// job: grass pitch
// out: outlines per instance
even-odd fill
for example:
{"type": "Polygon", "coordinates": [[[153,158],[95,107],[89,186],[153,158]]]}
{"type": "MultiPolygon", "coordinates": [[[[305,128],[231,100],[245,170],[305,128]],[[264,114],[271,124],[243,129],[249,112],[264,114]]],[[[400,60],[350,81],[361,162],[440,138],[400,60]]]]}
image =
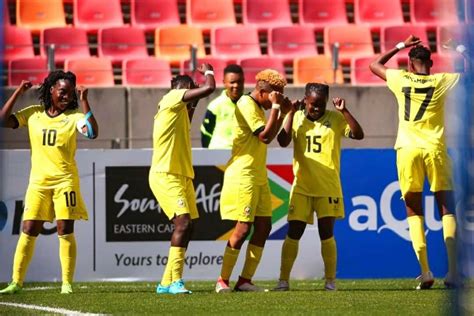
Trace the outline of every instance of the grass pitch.
{"type": "MultiPolygon", "coordinates": [[[[74,295],[60,295],[60,283],[28,283],[20,294],[0,296],[0,314],[35,315],[55,314],[54,311],[42,311],[25,308],[27,306],[39,306],[85,313],[106,314],[265,314],[272,314],[365,315],[431,315],[450,314],[455,308],[454,292],[444,289],[441,279],[437,281],[431,290],[415,291],[416,281],[404,279],[380,279],[376,280],[338,280],[338,290],[334,292],[323,291],[323,280],[291,281],[291,292],[281,292],[244,293],[238,292],[219,294],[213,293],[214,282],[186,282],[187,287],[194,292],[190,295],[155,295],[155,283],[147,282],[99,282],[74,284],[74,295]],[[2,305],[4,302],[22,304],[23,308],[2,305]]],[[[276,281],[262,281],[255,284],[270,289],[275,285],[276,281]]],[[[2,288],[7,284],[2,283],[2,288]]]]}

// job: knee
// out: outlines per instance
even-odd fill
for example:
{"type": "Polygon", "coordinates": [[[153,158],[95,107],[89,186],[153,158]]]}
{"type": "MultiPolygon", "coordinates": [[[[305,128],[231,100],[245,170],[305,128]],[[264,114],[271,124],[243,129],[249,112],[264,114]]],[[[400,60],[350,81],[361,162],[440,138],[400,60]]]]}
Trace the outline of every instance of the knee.
{"type": "Polygon", "coordinates": [[[190,233],[192,229],[192,221],[186,217],[175,223],[175,232],[182,234],[190,233]]]}
{"type": "Polygon", "coordinates": [[[251,226],[246,226],[248,225],[243,226],[238,227],[234,230],[233,237],[238,241],[242,242],[246,240],[246,239],[249,235],[251,230],[251,226]]]}
{"type": "Polygon", "coordinates": [[[36,237],[39,235],[43,227],[42,222],[24,222],[22,228],[22,232],[27,235],[29,236],[36,237]]]}

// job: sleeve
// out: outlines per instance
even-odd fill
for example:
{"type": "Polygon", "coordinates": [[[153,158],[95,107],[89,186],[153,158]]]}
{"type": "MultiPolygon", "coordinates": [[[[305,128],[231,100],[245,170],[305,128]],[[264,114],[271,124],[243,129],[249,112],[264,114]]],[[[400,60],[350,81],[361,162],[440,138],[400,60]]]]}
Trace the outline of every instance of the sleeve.
{"type": "MultiPolygon", "coordinates": [[[[292,137],[293,141],[296,141],[297,131],[301,121],[303,115],[304,115],[303,111],[299,110],[300,111],[296,111],[293,118],[292,127],[292,137]]],[[[283,124],[285,124],[289,116],[287,115],[283,124]]]]}
{"type": "Polygon", "coordinates": [[[238,107],[240,108],[240,112],[241,112],[244,119],[253,133],[261,129],[265,126],[265,118],[260,115],[259,116],[258,108],[257,110],[258,105],[251,103],[238,103],[238,107]],[[245,109],[242,109],[242,106],[245,106],[245,109]]]}
{"type": "Polygon", "coordinates": [[[338,127],[338,131],[339,135],[348,138],[350,137],[351,130],[349,125],[342,114],[339,112],[334,112],[335,116],[336,126],[338,127]]]}
{"type": "Polygon", "coordinates": [[[17,120],[19,125],[18,127],[24,127],[28,126],[28,121],[29,117],[38,111],[42,107],[38,105],[33,105],[20,110],[14,113],[13,114],[17,120]]]}
{"type": "Polygon", "coordinates": [[[450,90],[459,82],[460,78],[461,75],[458,73],[444,73],[443,76],[443,85],[448,91],[450,90]]]}
{"type": "Polygon", "coordinates": [[[179,111],[184,107],[186,107],[186,102],[182,101],[182,100],[187,89],[172,89],[163,97],[159,104],[161,110],[162,109],[168,108],[172,111],[178,112],[179,111]]]}
{"type": "Polygon", "coordinates": [[[400,78],[402,77],[404,70],[394,69],[387,69],[386,72],[386,79],[387,85],[390,90],[394,92],[399,92],[400,90],[401,81],[400,78]]]}

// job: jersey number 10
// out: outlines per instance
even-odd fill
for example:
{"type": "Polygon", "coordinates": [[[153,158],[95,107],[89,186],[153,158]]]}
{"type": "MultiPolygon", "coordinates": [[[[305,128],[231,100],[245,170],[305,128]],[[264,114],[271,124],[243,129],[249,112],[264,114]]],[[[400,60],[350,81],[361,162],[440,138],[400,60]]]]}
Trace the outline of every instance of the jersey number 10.
{"type": "Polygon", "coordinates": [[[57,135],[57,131],[53,129],[47,130],[49,129],[42,129],[43,134],[43,138],[42,142],[43,146],[47,146],[45,145],[51,146],[55,146],[57,135]]]}

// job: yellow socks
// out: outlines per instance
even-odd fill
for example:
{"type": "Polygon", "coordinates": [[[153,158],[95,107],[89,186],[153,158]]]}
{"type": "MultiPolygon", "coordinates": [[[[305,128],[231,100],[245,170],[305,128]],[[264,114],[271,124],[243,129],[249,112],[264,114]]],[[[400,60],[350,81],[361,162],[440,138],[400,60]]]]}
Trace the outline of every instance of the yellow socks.
{"type": "Polygon", "coordinates": [[[285,240],[282,246],[281,261],[280,275],[279,280],[289,281],[290,273],[292,269],[293,265],[298,253],[299,244],[299,240],[292,239],[286,236],[285,240]]]}
{"type": "Polygon", "coordinates": [[[430,271],[427,255],[426,241],[424,225],[424,216],[409,216],[407,219],[409,227],[409,231],[412,242],[412,245],[419,262],[422,274],[427,272],[430,271]]]}
{"type": "Polygon", "coordinates": [[[242,272],[241,277],[246,279],[251,280],[253,276],[260,261],[263,251],[263,247],[259,247],[255,245],[249,243],[247,248],[246,257],[244,265],[242,272]]]}
{"type": "Polygon", "coordinates": [[[23,233],[21,233],[18,241],[14,257],[13,268],[12,281],[22,286],[27,270],[29,264],[33,255],[35,246],[36,237],[27,235],[23,233]]]}
{"type": "Polygon", "coordinates": [[[75,269],[77,249],[75,237],[73,233],[72,234],[58,235],[59,239],[59,254],[62,272],[62,282],[71,284],[73,280],[75,269]]]}
{"type": "Polygon", "coordinates": [[[169,254],[167,263],[165,269],[163,273],[162,279],[160,284],[163,286],[169,286],[172,282],[172,274],[171,263],[170,259],[171,255],[169,254]]]}
{"type": "MultiPolygon", "coordinates": [[[[165,270],[165,273],[168,268],[168,265],[171,272],[172,283],[173,282],[182,279],[182,276],[184,267],[184,263],[186,248],[182,247],[177,247],[171,246],[170,248],[167,266],[165,270]]],[[[165,284],[161,283],[163,284],[161,285],[167,285],[165,284]]],[[[167,281],[166,279],[165,282],[167,281]]]]}
{"type": "Polygon", "coordinates": [[[222,264],[221,273],[220,275],[222,279],[228,281],[230,278],[234,267],[238,258],[241,249],[237,249],[226,246],[225,250],[222,264]]]}
{"type": "Polygon", "coordinates": [[[453,276],[456,272],[456,243],[455,239],[456,231],[456,219],[454,214],[447,214],[442,217],[443,233],[445,244],[447,250],[448,262],[448,272],[453,276]]]}
{"type": "Polygon", "coordinates": [[[324,264],[325,270],[325,280],[333,280],[336,278],[337,258],[337,250],[335,238],[333,237],[321,241],[321,252],[324,264]]]}

